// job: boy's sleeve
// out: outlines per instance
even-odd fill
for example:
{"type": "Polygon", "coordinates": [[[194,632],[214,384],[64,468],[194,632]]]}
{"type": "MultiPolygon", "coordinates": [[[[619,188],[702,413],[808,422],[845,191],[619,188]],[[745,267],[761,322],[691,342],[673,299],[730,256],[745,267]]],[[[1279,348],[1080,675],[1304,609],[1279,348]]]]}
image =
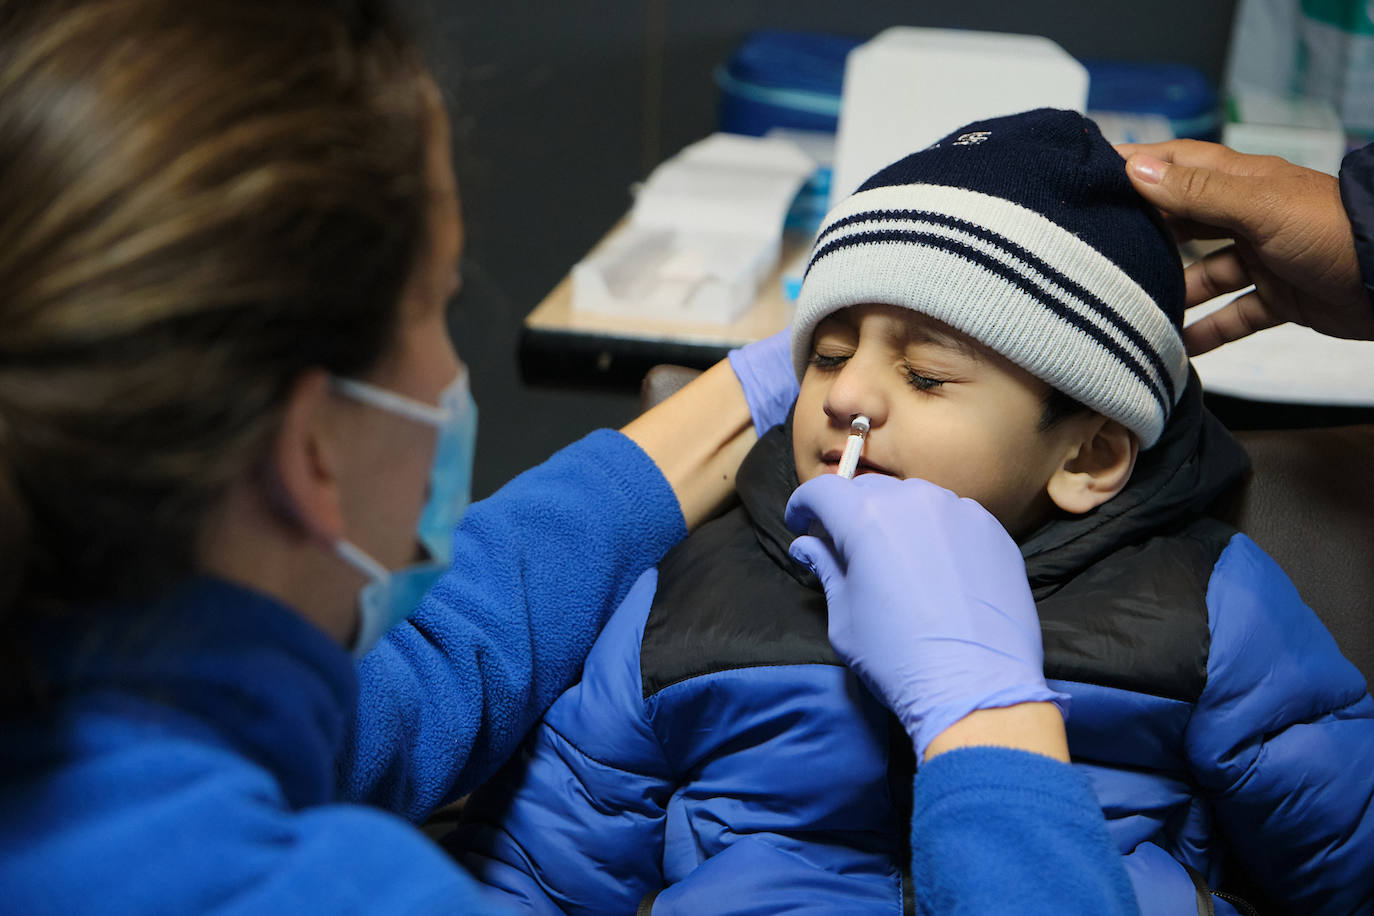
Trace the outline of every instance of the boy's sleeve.
{"type": "Polygon", "coordinates": [[[629,439],[613,431],[598,431],[563,450],[542,465],[519,476],[493,496],[472,506],[455,533],[452,566],[408,621],[396,627],[359,665],[360,691],[356,716],[338,760],[340,795],[421,820],[439,806],[479,785],[506,759],[552,701],[574,680],[601,626],[640,575],[687,533],[675,495],[653,461],[629,439]]]}
{"type": "Polygon", "coordinates": [[[1076,914],[1134,914],[1139,911],[1121,857],[1109,838],[1098,800],[1085,780],[1068,765],[1037,754],[1004,748],[978,747],[946,752],[925,763],[916,776],[912,825],[912,872],[918,912],[946,914],[1005,912],[1009,907],[1026,916],[1072,916],[1076,914]]]}
{"type": "Polygon", "coordinates": [[[593,648],[581,681],[558,699],[517,757],[468,800],[463,823],[444,843],[479,881],[537,913],[596,914],[634,911],[640,900],[661,886],[665,810],[673,785],[655,735],[644,717],[638,647],[658,578],[652,570],[636,584],[593,648]]]}
{"type": "Polygon", "coordinates": [[[1197,781],[1208,794],[1227,839],[1256,882],[1288,911],[1312,914],[1365,912],[1374,902],[1374,707],[1364,681],[1274,561],[1248,538],[1237,534],[1224,550],[1213,571],[1207,594],[1211,634],[1207,683],[1185,734],[1186,751],[1197,781]]]}

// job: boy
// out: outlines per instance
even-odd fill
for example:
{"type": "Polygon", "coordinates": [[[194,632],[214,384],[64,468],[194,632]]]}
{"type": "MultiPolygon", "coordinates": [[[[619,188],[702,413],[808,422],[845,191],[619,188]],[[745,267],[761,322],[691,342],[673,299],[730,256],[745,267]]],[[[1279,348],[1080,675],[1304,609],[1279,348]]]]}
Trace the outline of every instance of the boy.
{"type": "Polygon", "coordinates": [[[519,759],[471,802],[465,861],[482,880],[549,912],[895,912],[911,894],[902,873],[912,764],[906,738],[829,649],[823,596],[807,572],[790,561],[782,508],[798,482],[834,471],[855,414],[871,420],[860,472],[925,478],[981,502],[1020,542],[1041,620],[1049,686],[1071,695],[1070,752],[1093,783],[1146,913],[1235,912],[1206,891],[1227,877],[1222,860],[1233,856],[1280,906],[1309,914],[1368,908],[1374,874],[1374,784],[1374,708],[1362,680],[1274,564],[1249,540],[1200,511],[1245,472],[1244,454],[1203,407],[1179,338],[1183,297],[1181,266],[1158,217],[1129,187],[1120,158],[1081,115],[1044,110],[974,124],[885,169],[828,216],[816,244],[794,323],[794,358],[803,383],[790,422],[765,434],[738,473],[741,506],[697,531],[636,585],[595,646],[581,681],[555,704],[519,759]]]}

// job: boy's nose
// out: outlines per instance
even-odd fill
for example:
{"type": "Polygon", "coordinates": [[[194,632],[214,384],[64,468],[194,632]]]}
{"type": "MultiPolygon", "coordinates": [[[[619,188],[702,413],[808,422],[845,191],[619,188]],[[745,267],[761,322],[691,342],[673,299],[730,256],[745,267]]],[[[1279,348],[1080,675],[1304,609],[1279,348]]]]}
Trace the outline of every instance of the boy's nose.
{"type": "Polygon", "coordinates": [[[869,417],[872,426],[880,426],[885,420],[887,409],[887,395],[872,376],[872,370],[851,360],[838,373],[826,395],[824,407],[833,424],[847,428],[855,416],[862,415],[869,417]]]}

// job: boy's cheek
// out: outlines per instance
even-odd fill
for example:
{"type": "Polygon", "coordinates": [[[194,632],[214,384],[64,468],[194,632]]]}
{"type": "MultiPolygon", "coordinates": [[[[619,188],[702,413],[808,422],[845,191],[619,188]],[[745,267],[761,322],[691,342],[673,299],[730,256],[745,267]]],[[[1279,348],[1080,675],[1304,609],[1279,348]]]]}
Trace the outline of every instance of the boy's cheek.
{"type": "Polygon", "coordinates": [[[809,448],[803,443],[802,438],[794,427],[793,443],[794,467],[799,483],[804,483],[820,475],[823,470],[814,458],[815,448],[809,448]]]}

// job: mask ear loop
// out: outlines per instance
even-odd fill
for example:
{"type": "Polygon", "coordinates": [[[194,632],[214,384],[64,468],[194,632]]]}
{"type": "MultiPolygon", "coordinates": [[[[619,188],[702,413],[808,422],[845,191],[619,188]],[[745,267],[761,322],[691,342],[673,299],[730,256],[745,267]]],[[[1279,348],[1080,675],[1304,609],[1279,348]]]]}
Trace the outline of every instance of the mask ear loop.
{"type": "MultiPolygon", "coordinates": [[[[342,394],[355,400],[405,417],[439,429],[453,417],[453,409],[447,406],[433,406],[370,384],[352,379],[333,377],[332,386],[342,394]]],[[[300,523],[300,513],[286,494],[284,484],[265,459],[258,475],[269,505],[293,522],[300,523]]],[[[369,563],[387,572],[359,551],[351,560],[349,556],[342,557],[361,571],[373,575],[369,563]]],[[[454,382],[461,381],[463,389],[467,388],[467,369],[463,366],[454,382]]]]}
{"type": "Polygon", "coordinates": [[[451,414],[447,407],[430,405],[367,383],[351,379],[335,378],[332,383],[341,393],[358,401],[435,427],[441,427],[450,420],[451,414]]]}
{"type": "MultiPolygon", "coordinates": [[[[341,539],[333,544],[337,555],[355,569],[368,577],[370,584],[364,587],[364,592],[378,584],[384,584],[390,580],[392,573],[372,557],[347,540],[341,539]]],[[[375,616],[367,613],[364,602],[360,602],[357,629],[354,634],[353,650],[355,657],[360,657],[366,650],[360,648],[365,644],[369,648],[380,638],[380,634],[368,631],[376,628],[375,616]]]]}
{"type": "Polygon", "coordinates": [[[344,538],[334,542],[335,552],[347,563],[357,570],[365,575],[372,581],[383,582],[390,578],[391,571],[358,547],[344,538]]]}

